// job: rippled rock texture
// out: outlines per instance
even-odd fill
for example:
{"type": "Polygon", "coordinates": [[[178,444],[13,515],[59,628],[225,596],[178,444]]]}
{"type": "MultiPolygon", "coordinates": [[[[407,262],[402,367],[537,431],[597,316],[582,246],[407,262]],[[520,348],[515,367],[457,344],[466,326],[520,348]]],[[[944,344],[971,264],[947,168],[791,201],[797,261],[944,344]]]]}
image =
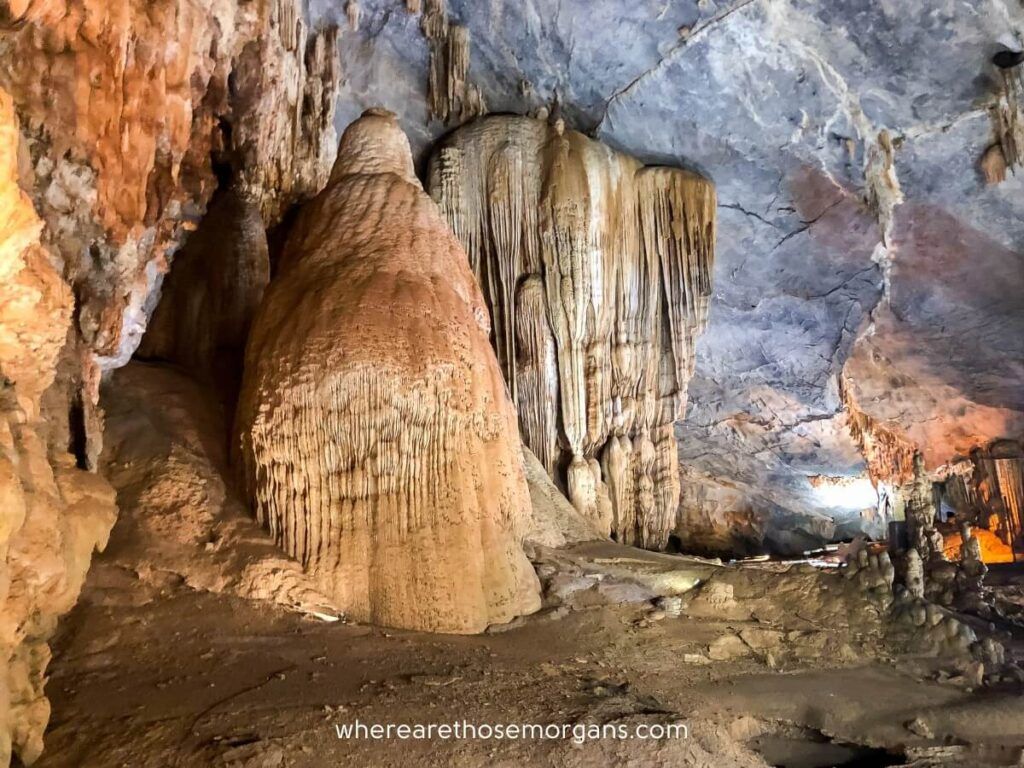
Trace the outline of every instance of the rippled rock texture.
{"type": "Polygon", "coordinates": [[[471,633],[540,608],[539,585],[520,545],[530,518],[530,495],[524,477],[515,414],[488,339],[489,318],[466,255],[414,175],[408,142],[390,113],[369,112],[346,129],[328,187],[300,212],[251,331],[237,421],[245,482],[259,517],[286,551],[302,563],[337,606],[357,620],[424,630],[471,633]]]}

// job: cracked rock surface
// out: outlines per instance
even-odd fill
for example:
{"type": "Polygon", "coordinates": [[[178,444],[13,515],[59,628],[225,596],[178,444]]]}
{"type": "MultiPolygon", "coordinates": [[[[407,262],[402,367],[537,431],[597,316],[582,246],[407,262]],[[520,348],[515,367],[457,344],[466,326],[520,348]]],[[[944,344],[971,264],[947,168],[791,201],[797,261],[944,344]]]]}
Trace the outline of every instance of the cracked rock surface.
{"type": "MultiPolygon", "coordinates": [[[[1000,184],[987,185],[977,163],[994,138],[987,110],[998,79],[989,59],[999,47],[1021,48],[1024,10],[1007,0],[888,4],[860,0],[823,4],[791,0],[686,1],[448,0],[449,20],[470,30],[470,78],[491,112],[526,112],[558,100],[567,123],[647,162],[693,166],[713,179],[719,191],[719,234],[709,326],[699,343],[687,417],[678,427],[684,488],[679,533],[692,544],[728,548],[732,526],[746,542],[791,551],[843,532],[879,529],[866,465],[850,433],[844,391],[869,415],[924,452],[930,470],[999,436],[1019,435],[1024,424],[1024,313],[1021,309],[1024,177],[1011,174],[1000,184]]],[[[429,54],[416,15],[394,0],[364,0],[358,31],[344,30],[339,41],[345,80],[336,113],[341,124],[376,102],[396,111],[420,154],[445,126],[427,121],[426,64],[429,54]]],[[[345,9],[334,0],[310,0],[313,20],[341,20],[345,9]]]]}

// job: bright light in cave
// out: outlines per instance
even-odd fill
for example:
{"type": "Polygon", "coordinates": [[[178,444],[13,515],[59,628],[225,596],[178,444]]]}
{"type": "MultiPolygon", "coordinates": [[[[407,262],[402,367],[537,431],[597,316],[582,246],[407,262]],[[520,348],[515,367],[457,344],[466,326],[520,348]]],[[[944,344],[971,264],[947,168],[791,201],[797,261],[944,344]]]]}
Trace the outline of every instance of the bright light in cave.
{"type": "Polygon", "coordinates": [[[810,478],[816,499],[825,507],[835,508],[860,509],[878,506],[878,494],[870,479],[864,476],[856,477],[827,477],[819,476],[810,478]]]}

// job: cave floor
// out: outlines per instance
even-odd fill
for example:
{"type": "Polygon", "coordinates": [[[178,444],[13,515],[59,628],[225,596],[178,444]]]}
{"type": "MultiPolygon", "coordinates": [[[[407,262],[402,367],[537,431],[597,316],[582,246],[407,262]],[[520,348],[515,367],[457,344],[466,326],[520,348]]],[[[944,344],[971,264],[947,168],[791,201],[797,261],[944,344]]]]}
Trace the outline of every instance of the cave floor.
{"type": "Polygon", "coordinates": [[[264,603],[192,589],[173,578],[157,585],[99,557],[79,604],[62,624],[47,690],[54,709],[40,768],[235,766],[242,768],[365,766],[691,765],[695,766],[954,765],[1017,764],[1024,739],[1024,696],[936,682],[928,661],[886,658],[852,663],[825,657],[796,659],[775,670],[760,656],[709,660],[707,647],[724,633],[741,629],[744,621],[682,617],[650,621],[640,605],[603,605],[534,618],[504,632],[477,636],[440,636],[321,621],[264,603]],[[687,723],[689,739],[635,740],[595,739],[580,745],[571,740],[339,740],[335,726],[350,723],[442,723],[463,720],[475,723],[687,723]]]}

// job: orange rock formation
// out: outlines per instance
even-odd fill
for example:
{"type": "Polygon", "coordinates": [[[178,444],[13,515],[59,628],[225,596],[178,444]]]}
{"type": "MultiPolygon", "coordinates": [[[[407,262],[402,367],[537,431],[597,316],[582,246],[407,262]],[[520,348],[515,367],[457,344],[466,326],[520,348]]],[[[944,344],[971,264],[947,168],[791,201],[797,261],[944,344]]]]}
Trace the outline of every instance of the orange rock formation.
{"type": "Polygon", "coordinates": [[[531,512],[513,410],[488,338],[489,318],[464,253],[415,177],[407,139],[391,114],[372,110],[346,129],[328,187],[301,212],[252,327],[237,421],[246,484],[260,518],[287,552],[298,558],[340,608],[356,619],[423,630],[470,633],[539,608],[538,582],[519,544],[531,512]]]}

